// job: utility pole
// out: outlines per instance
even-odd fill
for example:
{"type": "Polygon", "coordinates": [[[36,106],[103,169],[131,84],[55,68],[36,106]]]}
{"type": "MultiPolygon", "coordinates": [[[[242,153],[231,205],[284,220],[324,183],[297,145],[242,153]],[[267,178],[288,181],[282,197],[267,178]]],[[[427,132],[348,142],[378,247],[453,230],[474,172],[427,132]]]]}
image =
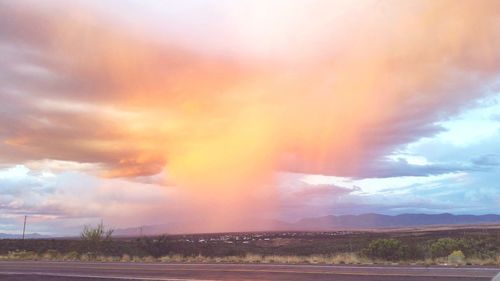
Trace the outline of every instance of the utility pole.
{"type": "Polygon", "coordinates": [[[24,219],[24,223],[23,228],[22,239],[24,242],[25,237],[25,233],[26,225],[27,217],[25,214],[24,219]]]}

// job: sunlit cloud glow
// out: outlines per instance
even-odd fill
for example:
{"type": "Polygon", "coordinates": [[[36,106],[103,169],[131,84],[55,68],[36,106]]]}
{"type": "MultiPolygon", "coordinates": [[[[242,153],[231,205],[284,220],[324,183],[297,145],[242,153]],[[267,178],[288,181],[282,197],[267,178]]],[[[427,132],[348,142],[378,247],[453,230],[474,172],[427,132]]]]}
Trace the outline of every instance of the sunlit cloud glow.
{"type": "MultiPolygon", "coordinates": [[[[500,63],[500,6],[498,1],[284,1],[201,1],[169,2],[148,2],[135,13],[136,2],[95,1],[75,2],[74,6],[56,1],[0,2],[0,164],[8,167],[21,164],[34,171],[47,170],[41,177],[72,171],[94,177],[96,182],[129,181],[139,185],[139,178],[156,176],[154,184],[172,192],[165,201],[164,213],[171,212],[170,204],[180,205],[177,215],[187,218],[194,214],[205,217],[206,231],[235,227],[244,218],[252,218],[255,214],[272,213],[280,208],[279,173],[343,177],[347,180],[424,176],[472,172],[478,169],[472,162],[442,163],[427,156],[400,150],[407,144],[453,129],[453,124],[442,123],[498,90],[500,63]],[[121,13],[107,9],[116,4],[123,8],[121,13]]],[[[335,184],[332,188],[316,186],[314,191],[298,193],[310,198],[320,193],[351,197],[365,187],[345,187],[335,184]]],[[[492,137],[497,133],[487,123],[476,136],[492,137]]],[[[318,178],[306,177],[305,182],[314,186],[318,178]]],[[[151,213],[134,205],[146,217],[151,213]]],[[[59,194],[50,200],[64,200],[59,194]]]]}

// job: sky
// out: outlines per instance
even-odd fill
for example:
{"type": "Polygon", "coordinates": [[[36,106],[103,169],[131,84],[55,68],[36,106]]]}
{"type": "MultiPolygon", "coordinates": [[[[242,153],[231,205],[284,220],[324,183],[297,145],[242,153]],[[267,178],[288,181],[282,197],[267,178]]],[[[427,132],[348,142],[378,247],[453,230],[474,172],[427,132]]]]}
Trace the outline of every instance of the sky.
{"type": "Polygon", "coordinates": [[[418,0],[399,1],[257,0],[117,1],[0,0],[0,233],[19,233],[24,215],[28,215],[28,231],[54,235],[79,233],[83,225],[103,222],[113,228],[160,224],[175,225],[184,231],[222,231],[272,227],[274,219],[292,222],[304,217],[370,213],[394,214],[409,213],[500,214],[500,1],[418,0]]]}

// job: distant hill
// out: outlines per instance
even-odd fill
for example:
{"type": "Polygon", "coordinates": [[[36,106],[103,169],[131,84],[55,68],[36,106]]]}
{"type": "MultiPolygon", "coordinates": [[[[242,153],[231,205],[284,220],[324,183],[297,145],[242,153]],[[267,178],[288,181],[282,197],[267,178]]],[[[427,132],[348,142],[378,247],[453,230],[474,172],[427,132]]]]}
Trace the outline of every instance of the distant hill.
{"type": "MultiPolygon", "coordinates": [[[[191,222],[174,223],[153,225],[148,225],[140,227],[136,227],[117,229],[113,232],[113,236],[131,236],[168,234],[191,233],[208,233],[214,231],[200,229],[198,226],[203,224],[195,220],[191,222]]],[[[229,232],[243,232],[285,230],[293,228],[293,224],[280,221],[270,220],[262,220],[257,222],[255,221],[251,224],[247,224],[243,227],[239,226],[235,226],[235,229],[227,230],[229,232]]]]}
{"type": "MultiPolygon", "coordinates": [[[[21,239],[22,237],[22,235],[18,234],[14,234],[0,233],[0,239],[21,239]]],[[[37,233],[33,233],[31,234],[26,234],[25,237],[27,239],[40,239],[47,238],[50,236],[42,235],[37,233]]]]}
{"type": "MultiPolygon", "coordinates": [[[[428,226],[469,225],[491,223],[500,223],[500,215],[456,215],[444,213],[442,214],[403,214],[394,216],[378,214],[346,215],[341,215],[337,216],[333,215],[301,219],[294,223],[290,223],[279,221],[263,221],[262,225],[267,225],[260,227],[256,225],[247,227],[247,229],[240,229],[240,231],[278,231],[282,230],[307,231],[320,231],[358,229],[371,229],[394,228],[417,227],[428,226]]],[[[119,236],[129,236],[150,235],[182,233],[196,233],[203,232],[196,228],[192,223],[188,229],[185,225],[175,224],[160,224],[147,226],[122,229],[115,230],[114,235],[119,236]]]]}
{"type": "Polygon", "coordinates": [[[368,228],[383,228],[406,227],[441,225],[463,225],[472,224],[495,223],[500,223],[500,215],[455,215],[447,213],[441,214],[404,214],[392,216],[388,215],[376,214],[348,215],[335,216],[333,215],[321,217],[302,219],[293,224],[294,229],[315,230],[353,229],[368,228]]]}

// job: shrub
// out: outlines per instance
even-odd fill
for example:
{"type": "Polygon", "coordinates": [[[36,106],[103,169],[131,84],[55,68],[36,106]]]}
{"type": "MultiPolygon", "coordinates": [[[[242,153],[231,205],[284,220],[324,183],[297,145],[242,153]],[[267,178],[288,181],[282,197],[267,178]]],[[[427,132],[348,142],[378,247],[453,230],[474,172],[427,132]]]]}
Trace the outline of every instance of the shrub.
{"type": "Polygon", "coordinates": [[[154,257],[150,256],[147,256],[143,258],[142,261],[145,262],[150,263],[155,262],[158,260],[154,257]]]}
{"type": "Polygon", "coordinates": [[[407,259],[408,247],[402,244],[401,241],[394,239],[378,239],[371,242],[368,247],[363,250],[363,254],[370,258],[381,259],[392,261],[396,261],[402,259],[407,259]]]}
{"type": "Polygon", "coordinates": [[[80,255],[76,251],[72,251],[64,255],[62,259],[65,261],[76,261],[80,259],[80,255]]]}
{"type": "Polygon", "coordinates": [[[439,239],[435,242],[431,244],[430,248],[431,256],[434,258],[443,257],[447,257],[451,253],[454,251],[458,251],[458,250],[462,251],[464,247],[463,242],[463,241],[457,239],[447,238],[442,238],[440,239],[439,239]]]}
{"type": "Polygon", "coordinates": [[[90,225],[85,225],[83,230],[81,234],[81,238],[83,242],[85,249],[89,254],[94,255],[103,251],[104,246],[111,241],[111,236],[114,230],[110,229],[106,230],[102,222],[95,227],[89,226],[90,225]]]}
{"type": "Polygon", "coordinates": [[[38,259],[38,255],[34,252],[32,251],[14,251],[8,253],[7,259],[12,260],[34,260],[38,259]]]}
{"type": "Polygon", "coordinates": [[[464,264],[465,258],[465,256],[462,251],[458,250],[459,251],[453,251],[448,257],[448,263],[457,265],[462,264],[464,264]]]}
{"type": "Polygon", "coordinates": [[[160,260],[162,262],[183,262],[184,260],[183,256],[178,254],[174,255],[165,256],[161,257],[160,260]]]}
{"type": "Polygon", "coordinates": [[[160,236],[155,238],[149,237],[142,237],[137,240],[141,249],[145,251],[148,255],[150,255],[155,258],[158,258],[167,254],[168,254],[169,250],[170,249],[168,244],[169,240],[168,240],[167,236],[163,235],[160,236]]]}
{"type": "Polygon", "coordinates": [[[131,259],[130,255],[126,254],[124,254],[121,258],[121,262],[130,262],[131,260],[131,259]]]}
{"type": "Polygon", "coordinates": [[[353,253],[340,253],[342,254],[338,254],[331,257],[330,258],[328,263],[335,264],[357,264],[361,263],[361,261],[359,257],[353,253]]]}
{"type": "Polygon", "coordinates": [[[55,250],[51,249],[47,250],[43,255],[43,258],[49,260],[53,260],[58,258],[59,254],[59,252],[55,250]]]}

